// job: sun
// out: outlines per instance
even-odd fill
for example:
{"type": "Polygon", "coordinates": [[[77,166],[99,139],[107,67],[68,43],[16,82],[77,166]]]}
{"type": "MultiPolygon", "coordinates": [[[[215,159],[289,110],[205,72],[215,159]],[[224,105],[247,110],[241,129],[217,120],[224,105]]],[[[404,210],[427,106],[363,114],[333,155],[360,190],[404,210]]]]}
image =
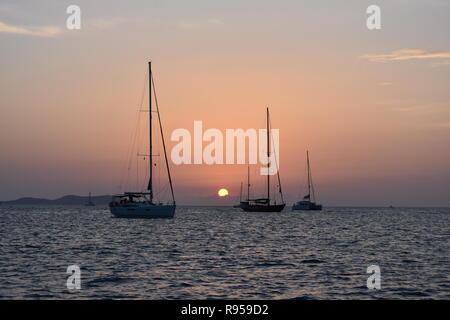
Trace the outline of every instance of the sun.
{"type": "Polygon", "coordinates": [[[222,189],[219,190],[218,193],[219,196],[222,197],[228,196],[229,193],[227,189],[222,188],[222,189]]]}

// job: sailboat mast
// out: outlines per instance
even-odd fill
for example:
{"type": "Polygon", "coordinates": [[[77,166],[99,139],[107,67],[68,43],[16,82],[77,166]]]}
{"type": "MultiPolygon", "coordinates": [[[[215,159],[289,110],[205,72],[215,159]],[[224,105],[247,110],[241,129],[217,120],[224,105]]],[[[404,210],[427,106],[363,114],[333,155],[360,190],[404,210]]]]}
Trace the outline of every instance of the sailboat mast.
{"type": "Polygon", "coordinates": [[[149,72],[149,181],[148,186],[147,188],[150,194],[150,201],[152,204],[153,200],[153,164],[152,143],[152,76],[151,61],[148,62],[149,72]]]}
{"type": "Polygon", "coordinates": [[[266,118],[267,124],[266,122],[267,130],[267,166],[268,170],[267,179],[267,194],[268,204],[270,204],[270,173],[269,175],[270,165],[269,161],[270,157],[270,140],[269,117],[269,108],[267,108],[266,111],[266,118]]]}
{"type": "Polygon", "coordinates": [[[172,180],[170,170],[170,168],[167,155],[167,151],[165,141],[164,134],[159,108],[158,102],[156,94],[156,90],[154,81],[153,76],[151,76],[153,92],[154,92],[155,103],[156,107],[156,111],[158,118],[157,117],[160,130],[160,132],[164,154],[165,161],[168,177],[170,188],[173,204],[174,206],[176,204],[174,193],[172,180]]]}

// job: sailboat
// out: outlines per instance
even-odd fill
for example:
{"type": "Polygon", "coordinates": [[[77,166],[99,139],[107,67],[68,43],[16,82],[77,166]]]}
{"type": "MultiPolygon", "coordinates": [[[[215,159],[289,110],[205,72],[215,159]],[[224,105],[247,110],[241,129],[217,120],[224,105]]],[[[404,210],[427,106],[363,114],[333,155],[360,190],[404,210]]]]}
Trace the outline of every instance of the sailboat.
{"type": "Polygon", "coordinates": [[[86,206],[94,206],[96,205],[92,202],[91,197],[91,192],[89,192],[88,201],[85,205],[86,206]]]}
{"type": "MultiPolygon", "coordinates": [[[[281,188],[281,184],[280,180],[279,171],[277,171],[279,190],[278,190],[281,196],[281,203],[277,205],[276,201],[271,202],[270,185],[270,175],[267,175],[267,197],[263,198],[254,199],[250,199],[250,171],[248,166],[247,175],[247,199],[244,201],[241,200],[238,207],[247,212],[279,212],[284,209],[285,205],[281,188]]],[[[266,111],[267,131],[267,156],[270,160],[270,125],[269,110],[267,107],[266,111]]],[[[268,160],[268,168],[271,166],[268,160]]]]}
{"type": "Polygon", "coordinates": [[[303,198],[303,200],[299,201],[293,205],[292,210],[306,210],[310,211],[315,210],[322,210],[322,205],[316,203],[314,187],[312,182],[312,178],[310,166],[309,156],[309,152],[307,150],[307,164],[308,186],[308,193],[303,198]]]}
{"type": "Polygon", "coordinates": [[[115,217],[126,218],[173,218],[175,214],[176,206],[169,164],[165,144],[158,104],[155,94],[155,100],[156,110],[152,110],[152,88],[155,93],[155,87],[152,73],[151,62],[148,62],[149,76],[149,108],[148,110],[149,116],[149,180],[146,192],[127,192],[113,196],[113,200],[109,204],[110,211],[115,217]],[[155,203],[154,199],[153,180],[153,169],[152,130],[152,112],[156,112],[159,125],[167,172],[170,188],[172,198],[172,202],[167,204],[159,203],[155,203]]]}

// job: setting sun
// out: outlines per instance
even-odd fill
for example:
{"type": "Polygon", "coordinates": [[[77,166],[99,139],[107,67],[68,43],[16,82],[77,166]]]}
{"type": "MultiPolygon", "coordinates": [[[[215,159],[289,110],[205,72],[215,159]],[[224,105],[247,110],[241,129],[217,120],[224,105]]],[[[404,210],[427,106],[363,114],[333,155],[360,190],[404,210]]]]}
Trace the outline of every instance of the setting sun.
{"type": "Polygon", "coordinates": [[[228,196],[228,194],[229,194],[227,189],[222,188],[222,189],[219,190],[218,193],[219,196],[222,197],[228,196]]]}

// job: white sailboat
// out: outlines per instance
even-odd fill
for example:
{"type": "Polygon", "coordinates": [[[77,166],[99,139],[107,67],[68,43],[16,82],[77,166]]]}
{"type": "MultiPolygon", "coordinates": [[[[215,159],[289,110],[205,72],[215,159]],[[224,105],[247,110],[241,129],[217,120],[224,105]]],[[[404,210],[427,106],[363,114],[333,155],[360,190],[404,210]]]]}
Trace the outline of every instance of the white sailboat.
{"type": "MultiPolygon", "coordinates": [[[[264,198],[250,199],[250,172],[248,166],[247,187],[247,197],[246,201],[242,200],[242,187],[241,190],[240,204],[234,207],[241,209],[246,212],[281,212],[285,207],[285,205],[281,188],[281,182],[280,178],[279,171],[277,171],[278,186],[278,191],[280,195],[281,199],[281,203],[276,203],[276,199],[271,199],[270,186],[270,175],[267,175],[267,196],[264,198]]],[[[270,159],[270,143],[271,129],[269,113],[269,109],[267,107],[266,112],[267,138],[267,158],[270,159]]],[[[268,162],[267,166],[269,169],[270,163],[268,162]]]]}
{"type": "Polygon", "coordinates": [[[303,200],[297,202],[293,205],[292,210],[299,210],[314,211],[312,210],[318,211],[322,210],[322,205],[316,203],[314,187],[312,182],[312,178],[309,159],[309,153],[307,150],[307,164],[308,186],[308,193],[303,198],[303,200]]]}
{"type": "Polygon", "coordinates": [[[110,211],[115,217],[126,218],[173,218],[175,214],[176,206],[168,160],[159,110],[158,103],[155,94],[155,100],[156,110],[152,110],[152,88],[155,92],[155,87],[152,74],[151,62],[148,63],[149,73],[149,153],[149,180],[146,192],[124,192],[123,194],[115,195],[109,205],[110,211]],[[170,187],[172,202],[167,204],[159,203],[154,203],[153,175],[152,125],[152,112],[156,112],[159,125],[167,172],[170,187]]]}

